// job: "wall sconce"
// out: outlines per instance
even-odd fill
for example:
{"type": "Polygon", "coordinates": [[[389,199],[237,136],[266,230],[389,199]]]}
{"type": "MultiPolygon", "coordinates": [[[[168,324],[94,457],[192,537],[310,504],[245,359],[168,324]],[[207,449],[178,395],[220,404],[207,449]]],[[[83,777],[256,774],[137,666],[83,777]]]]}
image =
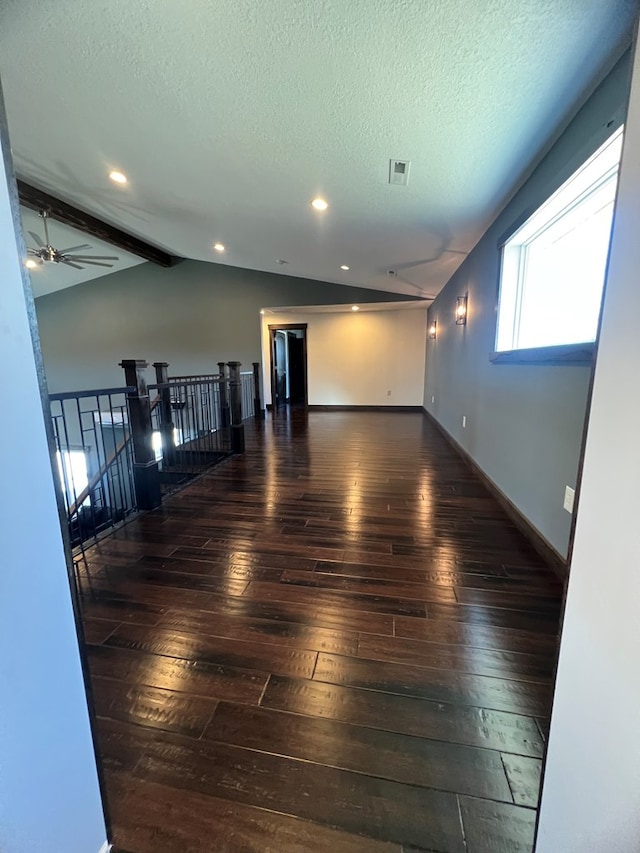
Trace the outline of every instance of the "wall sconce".
{"type": "Polygon", "coordinates": [[[436,322],[435,319],[429,327],[428,332],[428,338],[434,340],[436,339],[437,325],[437,320],[436,322]]]}
{"type": "Polygon", "coordinates": [[[455,314],[456,320],[455,319],[456,325],[466,325],[467,321],[467,295],[457,297],[456,302],[456,310],[455,314]]]}

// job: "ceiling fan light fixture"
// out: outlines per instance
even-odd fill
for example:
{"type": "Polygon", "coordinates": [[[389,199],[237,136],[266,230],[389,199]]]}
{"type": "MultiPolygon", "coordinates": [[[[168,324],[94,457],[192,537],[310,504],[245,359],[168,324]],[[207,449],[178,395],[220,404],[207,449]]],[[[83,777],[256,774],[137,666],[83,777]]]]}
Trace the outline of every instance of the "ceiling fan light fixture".
{"type": "Polygon", "coordinates": [[[29,269],[34,269],[38,266],[37,262],[32,259],[29,259],[25,261],[25,267],[29,269]]]}
{"type": "Polygon", "coordinates": [[[49,234],[49,212],[44,208],[39,214],[42,220],[44,231],[44,238],[32,230],[27,232],[35,244],[35,247],[27,247],[28,254],[39,260],[30,259],[25,263],[28,268],[46,263],[52,263],[61,264],[81,270],[88,266],[95,266],[111,268],[115,265],[109,262],[119,261],[119,256],[102,256],[90,254],[82,250],[90,250],[91,246],[85,243],[62,249],[54,247],[49,234]]]}
{"type": "Polygon", "coordinates": [[[109,177],[111,181],[117,184],[124,185],[128,183],[128,179],[125,174],[117,170],[113,170],[109,172],[109,177]]]}

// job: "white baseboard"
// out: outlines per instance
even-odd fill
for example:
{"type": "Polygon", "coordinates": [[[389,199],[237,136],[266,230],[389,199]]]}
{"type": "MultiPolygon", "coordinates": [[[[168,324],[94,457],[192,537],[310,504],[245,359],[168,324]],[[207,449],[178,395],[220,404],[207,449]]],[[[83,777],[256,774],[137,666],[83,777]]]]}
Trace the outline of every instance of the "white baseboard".
{"type": "Polygon", "coordinates": [[[107,853],[111,850],[112,846],[108,841],[105,841],[101,848],[100,847],[99,853],[107,853]]]}

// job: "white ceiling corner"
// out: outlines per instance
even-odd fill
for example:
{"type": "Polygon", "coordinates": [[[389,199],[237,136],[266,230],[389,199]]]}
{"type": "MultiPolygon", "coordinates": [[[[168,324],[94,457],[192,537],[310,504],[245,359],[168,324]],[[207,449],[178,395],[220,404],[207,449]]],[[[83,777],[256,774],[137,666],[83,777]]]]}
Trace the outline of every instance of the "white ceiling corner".
{"type": "Polygon", "coordinates": [[[397,0],[321,0],[303,3],[286,0],[184,0],[113,0],[107,5],[84,0],[5,0],[0,9],[0,65],[16,167],[21,177],[143,239],[180,256],[420,296],[435,295],[453,273],[537,156],[631,40],[636,0],[397,0]],[[389,186],[388,163],[394,157],[412,161],[408,187],[389,186]],[[131,182],[124,189],[109,183],[106,173],[114,167],[126,172],[131,182]],[[319,215],[308,204],[317,193],[329,199],[330,209],[319,215]],[[228,246],[224,256],[211,251],[216,240],[228,246]]]}

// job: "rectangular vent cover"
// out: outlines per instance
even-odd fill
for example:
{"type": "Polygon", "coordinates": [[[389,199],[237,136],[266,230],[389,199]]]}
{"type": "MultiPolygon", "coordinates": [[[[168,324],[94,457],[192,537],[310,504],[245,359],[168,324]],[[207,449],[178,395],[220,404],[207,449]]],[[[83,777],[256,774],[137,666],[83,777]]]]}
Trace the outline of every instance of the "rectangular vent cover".
{"type": "Polygon", "coordinates": [[[410,167],[410,161],[407,160],[391,159],[389,165],[389,184],[400,186],[405,186],[408,184],[408,180],[410,167]]]}

